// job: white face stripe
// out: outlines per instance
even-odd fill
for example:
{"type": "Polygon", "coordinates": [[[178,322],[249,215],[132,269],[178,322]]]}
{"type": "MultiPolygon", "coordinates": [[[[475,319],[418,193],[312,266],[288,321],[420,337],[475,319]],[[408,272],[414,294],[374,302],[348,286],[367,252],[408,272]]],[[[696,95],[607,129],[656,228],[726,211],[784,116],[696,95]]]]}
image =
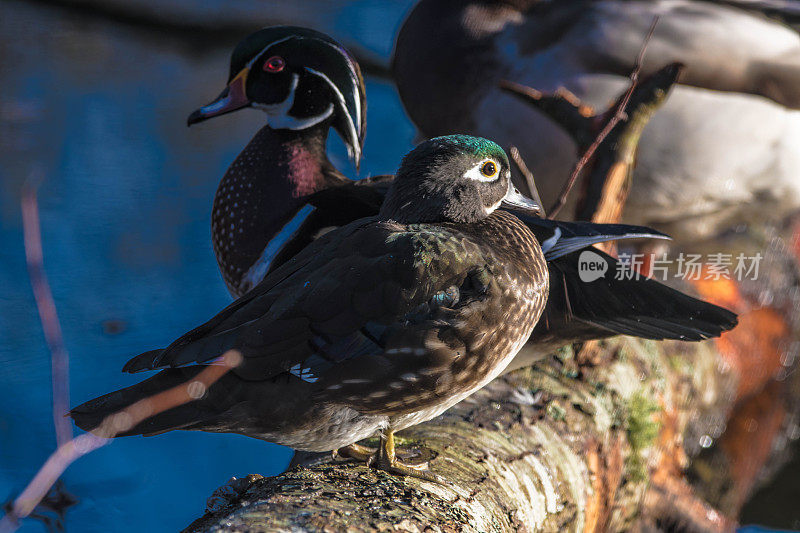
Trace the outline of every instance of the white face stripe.
{"type": "MultiPolygon", "coordinates": [[[[361,97],[360,99],[357,88],[353,92],[353,97],[356,109],[356,124],[360,126],[362,119],[361,97]]],[[[339,47],[336,46],[332,43],[325,41],[319,41],[333,48],[338,52],[346,57],[350,64],[352,61],[348,54],[339,47]]],[[[356,75],[355,74],[355,67],[351,65],[351,70],[353,85],[358,87],[359,83],[356,75]]],[[[331,81],[326,78],[326,81],[332,85],[331,81]]],[[[308,70],[317,73],[311,69],[305,68],[308,70]]],[[[341,101],[344,101],[343,96],[341,101]]]]}
{"type": "MultiPolygon", "coordinates": [[[[278,129],[300,130],[314,125],[331,116],[334,110],[332,105],[322,114],[304,119],[297,119],[288,115],[288,111],[293,103],[297,83],[294,79],[290,94],[291,101],[282,114],[280,112],[283,108],[274,107],[286,104],[290,97],[279,104],[274,104],[270,107],[253,103],[253,107],[265,110],[268,114],[277,117],[285,117],[278,121],[272,120],[271,125],[278,129]]],[[[360,128],[363,111],[361,105],[361,100],[355,88],[353,94],[356,110],[356,124],[353,124],[352,118],[346,113],[348,117],[348,125],[356,153],[356,157],[360,158],[360,147],[358,143],[357,124],[360,128]]],[[[261,58],[272,47],[292,39],[302,38],[295,35],[290,35],[267,45],[252,58],[245,66],[251,70],[257,59],[261,58]]],[[[343,95],[333,82],[324,74],[309,67],[304,67],[307,71],[320,77],[332,87],[343,108],[348,109],[343,95]]],[[[317,39],[320,42],[326,44],[345,56],[351,62],[348,55],[332,43],[317,39]]],[[[359,86],[355,75],[353,75],[354,86],[359,86]]]]}
{"type": "MultiPolygon", "coordinates": [[[[252,58],[245,66],[251,69],[257,59],[261,57],[272,47],[286,41],[297,38],[303,38],[295,35],[291,35],[275,41],[267,45],[252,58]]],[[[361,100],[356,88],[353,92],[353,97],[356,109],[356,123],[360,125],[362,120],[362,115],[363,111],[361,105],[361,100]]],[[[353,61],[350,57],[341,47],[337,46],[333,43],[319,39],[315,40],[329,46],[347,58],[349,64],[353,61]]],[[[344,105],[344,98],[334,84],[323,74],[311,68],[305,67],[308,71],[321,76],[333,87],[344,105]]],[[[357,77],[354,73],[356,67],[351,64],[352,81],[356,87],[359,85],[357,77]]]]}
{"type": "MultiPolygon", "coordinates": [[[[345,99],[338,87],[323,73],[309,67],[304,67],[306,71],[323,79],[331,88],[335,92],[336,97],[345,113],[344,113],[347,118],[348,131],[349,131],[352,137],[353,149],[359,152],[360,148],[358,145],[358,138],[356,126],[353,122],[352,118],[347,111],[347,107],[345,99]]],[[[359,102],[358,98],[355,102],[359,102]]],[[[360,113],[360,105],[359,108],[359,115],[360,113]]]]}
{"type": "Polygon", "coordinates": [[[265,111],[269,117],[269,125],[274,129],[302,130],[312,126],[331,116],[334,110],[333,104],[329,105],[321,114],[315,116],[303,118],[299,118],[289,115],[289,112],[294,103],[299,78],[299,74],[293,74],[289,93],[283,101],[275,104],[263,104],[255,102],[251,105],[255,108],[265,111]]]}
{"type": "Polygon", "coordinates": [[[501,165],[495,160],[491,158],[486,158],[473,167],[466,171],[462,177],[482,182],[495,182],[501,177],[501,165]],[[487,162],[491,162],[495,165],[496,171],[494,175],[490,177],[485,176],[481,171],[481,167],[487,162]]]}
{"type": "MultiPolygon", "coordinates": [[[[334,111],[334,107],[332,103],[321,113],[314,116],[302,118],[293,117],[287,113],[283,114],[275,115],[269,111],[265,110],[270,117],[269,125],[274,129],[302,130],[308,128],[317,124],[331,116],[334,111]]],[[[256,105],[257,108],[262,106],[256,105]]]]}
{"type": "MultiPolygon", "coordinates": [[[[275,41],[267,45],[250,60],[245,66],[251,69],[257,59],[261,57],[272,47],[286,41],[300,37],[292,35],[275,41]]],[[[363,110],[361,106],[361,100],[356,89],[352,95],[355,103],[356,111],[356,120],[357,124],[361,124],[363,110]]],[[[329,78],[320,72],[308,67],[304,67],[309,71],[324,78],[334,89],[341,100],[342,104],[346,108],[344,98],[340,91],[336,87],[329,78]]],[[[346,57],[349,63],[351,60],[347,54],[334,44],[323,40],[318,41],[329,46],[346,57]]],[[[354,86],[358,86],[357,76],[353,75],[354,86]]],[[[351,71],[355,70],[352,66],[351,71]]]]}
{"type": "Polygon", "coordinates": [[[503,199],[502,199],[492,206],[486,207],[484,209],[486,214],[488,215],[492,214],[495,210],[499,208],[503,201],[503,199]]]}
{"type": "MultiPolygon", "coordinates": [[[[295,35],[293,35],[277,40],[267,45],[250,60],[245,66],[251,69],[257,59],[263,56],[271,47],[291,39],[301,38],[295,35]]],[[[353,97],[356,109],[356,123],[360,125],[362,120],[362,115],[363,111],[361,105],[361,99],[356,89],[353,93],[353,97]]],[[[304,67],[309,71],[324,78],[334,89],[341,100],[342,103],[346,110],[346,105],[342,94],[326,75],[308,67],[304,67]]],[[[316,39],[320,42],[329,46],[346,57],[349,63],[353,60],[339,47],[327,41],[316,39]]],[[[353,74],[353,81],[355,86],[359,86],[357,77],[353,74]]],[[[355,67],[351,67],[351,71],[355,73],[355,67]]]]}

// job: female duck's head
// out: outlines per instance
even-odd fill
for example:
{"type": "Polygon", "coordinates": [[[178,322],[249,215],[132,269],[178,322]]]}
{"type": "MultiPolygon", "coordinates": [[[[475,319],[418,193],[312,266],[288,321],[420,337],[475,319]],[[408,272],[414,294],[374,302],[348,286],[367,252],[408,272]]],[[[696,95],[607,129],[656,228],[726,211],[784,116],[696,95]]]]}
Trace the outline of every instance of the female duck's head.
{"type": "Polygon", "coordinates": [[[486,139],[464,135],[453,135],[431,139],[421,144],[405,156],[380,212],[381,218],[395,220],[402,223],[449,222],[471,223],[484,219],[501,206],[535,215],[541,213],[541,208],[536,202],[521,195],[512,184],[508,158],[502,148],[495,143],[486,139]]]}

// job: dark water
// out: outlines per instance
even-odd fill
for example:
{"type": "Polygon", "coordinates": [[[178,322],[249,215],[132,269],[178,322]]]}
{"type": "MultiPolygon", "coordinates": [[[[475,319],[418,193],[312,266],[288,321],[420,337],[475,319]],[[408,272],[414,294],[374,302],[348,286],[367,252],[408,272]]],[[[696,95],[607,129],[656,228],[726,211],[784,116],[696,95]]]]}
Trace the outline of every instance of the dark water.
{"type": "MultiPolygon", "coordinates": [[[[217,95],[226,79],[228,47],[198,49],[176,38],[100,20],[88,20],[51,8],[7,1],[0,3],[0,387],[0,500],[20,492],[55,446],[50,403],[50,362],[25,269],[19,201],[22,182],[36,166],[45,174],[39,190],[45,261],[70,356],[72,405],[135,381],[119,371],[129,356],[164,344],[211,316],[230,301],[214,262],[209,235],[211,199],[223,171],[264,120],[260,112],[248,110],[187,129],[184,122],[188,113],[217,95]]],[[[80,504],[67,513],[68,531],[175,531],[200,515],[208,495],[232,475],[279,473],[292,455],[288,449],[240,436],[177,432],[157,437],[122,439],[77,461],[64,476],[67,489],[80,498],[80,504]]],[[[396,94],[389,84],[368,79],[369,125],[362,174],[393,171],[402,154],[411,147],[414,131],[403,114],[396,94]]],[[[367,33],[371,21],[351,15],[340,21],[355,39],[385,55],[393,35],[367,33]]],[[[332,139],[332,158],[338,167],[353,173],[339,139],[332,139]]],[[[40,523],[26,522],[21,531],[42,531],[40,523]]],[[[386,17],[380,10],[367,9],[363,16],[386,17]]],[[[378,28],[395,23],[381,20],[378,28]]]]}

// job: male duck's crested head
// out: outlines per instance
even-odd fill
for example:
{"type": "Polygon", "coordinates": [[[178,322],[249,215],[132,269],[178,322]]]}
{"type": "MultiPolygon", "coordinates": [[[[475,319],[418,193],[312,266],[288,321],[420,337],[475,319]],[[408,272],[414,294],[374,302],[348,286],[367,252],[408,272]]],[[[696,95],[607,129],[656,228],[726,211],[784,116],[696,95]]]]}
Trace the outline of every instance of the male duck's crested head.
{"type": "Polygon", "coordinates": [[[328,121],[343,138],[353,159],[359,163],[365,131],[365,89],[358,64],[342,46],[325,34],[310,29],[288,26],[277,26],[263,29],[248,36],[237,45],[231,56],[228,84],[219,97],[209,104],[193,112],[188,119],[189,125],[245,107],[254,107],[266,111],[270,128],[300,130],[328,121]]]}
{"type": "Polygon", "coordinates": [[[404,157],[392,186],[389,191],[380,212],[381,219],[390,219],[403,223],[419,223],[450,222],[470,223],[484,219],[502,205],[512,209],[518,209],[538,214],[540,207],[535,202],[520,195],[511,183],[508,158],[502,148],[495,143],[486,139],[464,135],[452,135],[432,139],[422,143],[404,157]]]}

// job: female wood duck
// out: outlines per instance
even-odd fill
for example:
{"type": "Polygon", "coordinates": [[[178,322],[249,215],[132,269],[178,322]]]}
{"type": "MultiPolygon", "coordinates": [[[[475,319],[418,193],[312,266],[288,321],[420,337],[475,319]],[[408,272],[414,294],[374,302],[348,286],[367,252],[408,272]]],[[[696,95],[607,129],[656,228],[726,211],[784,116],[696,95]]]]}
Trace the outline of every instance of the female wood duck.
{"type": "Polygon", "coordinates": [[[147,419],[125,435],[160,433],[174,428],[239,433],[304,450],[328,452],[381,432],[381,445],[373,465],[400,474],[423,475],[395,460],[392,432],[433,418],[483,386],[501,373],[528,339],[545,306],[548,293],[548,271],[544,254],[532,231],[502,206],[535,214],[540,206],[519,194],[511,183],[509,164],[504,151],[490,140],[454,135],[424,142],[405,157],[378,215],[357,220],[318,239],[211,320],[175,341],[166,349],[133,358],[125,368],[130,371],[168,368],[146,381],[77,406],[71,413],[79,427],[92,430],[106,416],[154,393],[182,383],[227,350],[239,350],[243,362],[211,387],[201,399],[147,419]]]}
{"type": "MultiPolygon", "coordinates": [[[[665,238],[661,233],[635,226],[558,222],[519,214],[542,245],[553,282],[544,316],[534,332],[534,341],[525,346],[509,369],[524,367],[565,344],[623,334],[652,339],[700,340],[716,336],[735,325],[735,315],[645,278],[615,278],[620,266],[615,259],[590,246],[599,242],[642,237],[665,238]],[[607,275],[588,283],[581,281],[578,269],[579,257],[589,250],[608,265],[607,275]]],[[[330,228],[345,225],[359,218],[377,215],[393,177],[385,175],[352,183],[336,171],[325,156],[324,142],[316,144],[314,169],[328,169],[328,175],[315,171],[312,186],[298,194],[295,164],[276,164],[274,153],[284,153],[279,135],[292,135],[300,144],[309,144],[304,138],[324,139],[331,122],[323,122],[311,129],[286,131],[270,129],[277,124],[292,123],[293,118],[281,116],[289,110],[285,105],[268,117],[269,122],[230,167],[216,195],[214,212],[226,213],[228,188],[232,179],[241,184],[233,204],[251,208],[240,213],[253,231],[246,234],[252,243],[225,231],[226,224],[214,223],[214,242],[218,263],[232,294],[240,296],[330,228]]],[[[244,65],[268,61],[289,63],[283,56],[301,57],[290,48],[274,49],[273,38],[286,46],[294,42],[308,54],[301,56],[320,74],[343,67],[351,76],[325,74],[330,79],[350,78],[352,84],[339,83],[340,91],[358,91],[359,97],[358,131],[364,132],[364,92],[357,65],[341,47],[331,47],[329,38],[302,28],[281,27],[264,29],[246,38],[233,53],[230,79],[235,80],[244,65]],[[332,49],[339,53],[323,61],[312,54],[332,49]]],[[[231,94],[241,94],[241,82],[231,83],[216,102],[191,114],[189,123],[244,107],[253,98],[241,95],[228,102],[231,94]]],[[[245,75],[249,95],[280,93],[272,85],[274,77],[245,75]]],[[[319,94],[303,94],[307,101],[330,102],[331,91],[326,88],[319,94]]],[[[351,140],[356,156],[360,155],[360,141],[351,140]]],[[[305,70],[303,61],[292,62],[297,71],[305,70]]]]}
{"type": "Polygon", "coordinates": [[[679,83],[647,126],[639,143],[638,164],[625,215],[627,222],[652,226],[667,232],[683,245],[713,235],[743,221],[784,216],[800,206],[800,34],[756,9],[768,3],[779,14],[777,3],[685,0],[561,0],[554,2],[535,0],[421,0],[409,15],[397,37],[392,68],[406,111],[426,137],[457,131],[488,137],[502,145],[515,144],[537,178],[544,203],[554,200],[575,160],[574,142],[550,119],[498,89],[499,80],[508,79],[547,92],[564,86],[585,102],[601,110],[627,89],[629,76],[655,14],[661,17],[646,51],[642,72],[644,76],[673,61],[687,65],[679,83]]]}
{"type": "Polygon", "coordinates": [[[212,237],[214,249],[224,280],[233,296],[239,296],[255,285],[266,273],[275,254],[271,242],[285,239],[299,223],[311,214],[304,198],[321,189],[350,182],[327,160],[326,145],[329,130],[332,126],[343,139],[354,162],[359,164],[365,131],[365,95],[363,82],[358,65],[343,47],[324,34],[305,28],[280,26],[263,29],[250,35],[237,45],[232,55],[228,85],[216,100],[192,113],[187,120],[189,125],[245,107],[253,107],[265,111],[268,121],[231,165],[221,182],[215,196],[212,214],[212,237]]]}

